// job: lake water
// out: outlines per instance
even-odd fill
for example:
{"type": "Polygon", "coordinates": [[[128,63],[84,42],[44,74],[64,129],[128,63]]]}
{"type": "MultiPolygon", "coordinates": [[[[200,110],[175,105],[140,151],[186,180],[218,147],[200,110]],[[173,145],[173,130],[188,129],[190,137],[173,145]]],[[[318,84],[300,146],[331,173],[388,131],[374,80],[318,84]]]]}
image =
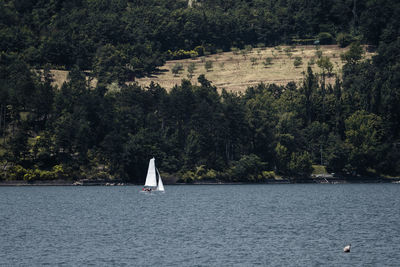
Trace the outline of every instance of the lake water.
{"type": "Polygon", "coordinates": [[[166,193],[140,193],[141,186],[114,187],[0,187],[0,265],[25,266],[45,265],[144,266],[366,266],[400,266],[400,184],[348,184],[326,185],[294,184],[290,185],[222,185],[166,186],[166,193]],[[343,253],[342,248],[349,243],[353,244],[351,253],[343,253]]]}

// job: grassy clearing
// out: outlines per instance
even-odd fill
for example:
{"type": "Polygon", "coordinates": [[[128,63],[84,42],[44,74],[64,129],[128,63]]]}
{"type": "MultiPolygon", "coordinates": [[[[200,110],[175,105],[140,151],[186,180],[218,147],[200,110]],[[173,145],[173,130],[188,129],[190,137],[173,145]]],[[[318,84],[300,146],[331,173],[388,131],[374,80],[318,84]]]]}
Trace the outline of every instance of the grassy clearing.
{"type": "MultiPolygon", "coordinates": [[[[207,79],[220,89],[224,88],[231,91],[245,91],[248,86],[256,85],[261,82],[267,83],[286,84],[291,81],[300,82],[303,78],[303,74],[306,70],[309,62],[318,60],[316,46],[298,46],[289,50],[292,47],[286,46],[263,48],[254,48],[245,55],[243,50],[236,52],[226,52],[193,59],[175,60],[167,61],[165,65],[161,67],[161,71],[155,76],[138,79],[139,84],[147,86],[152,80],[167,89],[172,88],[175,84],[179,84],[183,78],[188,79],[188,66],[193,62],[196,67],[193,73],[192,83],[197,84],[197,77],[201,74],[205,74],[207,79]],[[178,63],[183,65],[183,71],[176,75],[171,72],[172,68],[178,63]],[[299,67],[294,67],[295,58],[300,56],[302,63],[299,67]],[[210,61],[212,62],[212,69],[206,71],[205,64],[210,61]]],[[[339,55],[348,50],[334,45],[327,46],[319,46],[323,56],[327,56],[333,64],[333,72],[340,75],[340,71],[343,65],[339,55]]],[[[321,70],[316,63],[312,65],[314,73],[320,73],[321,70]]],[[[336,77],[330,77],[327,82],[333,83],[336,77]]],[[[371,57],[371,54],[366,54],[366,57],[371,57]]]]}
{"type": "MultiPolygon", "coordinates": [[[[193,84],[197,84],[197,77],[201,74],[205,74],[207,79],[220,89],[224,88],[230,91],[243,92],[249,86],[256,85],[261,82],[268,84],[273,83],[283,85],[291,81],[300,83],[309,63],[313,61],[316,62],[312,66],[314,73],[321,73],[321,69],[317,66],[318,54],[322,52],[322,56],[328,57],[333,65],[333,73],[339,75],[343,64],[339,56],[349,48],[341,48],[335,45],[324,45],[317,50],[315,46],[300,46],[294,47],[286,46],[282,46],[263,48],[254,48],[250,51],[248,50],[238,50],[234,52],[225,52],[192,59],[175,60],[167,61],[165,65],[161,67],[159,72],[150,77],[137,79],[139,85],[148,86],[152,80],[168,90],[172,88],[175,84],[180,84],[182,79],[190,79],[193,84]],[[178,65],[182,67],[177,74],[172,72],[173,68],[178,65]],[[294,66],[294,61],[299,59],[297,58],[301,58],[301,64],[297,67],[294,66]]],[[[67,78],[67,71],[57,70],[53,70],[54,80],[53,85],[60,87],[67,78]]],[[[327,83],[334,83],[335,77],[333,76],[327,79],[327,83]]],[[[369,58],[373,55],[366,52],[365,57],[369,58]]]]}
{"type": "Polygon", "coordinates": [[[321,165],[312,165],[313,169],[314,169],[312,173],[313,174],[328,174],[328,173],[325,166],[321,165]]]}

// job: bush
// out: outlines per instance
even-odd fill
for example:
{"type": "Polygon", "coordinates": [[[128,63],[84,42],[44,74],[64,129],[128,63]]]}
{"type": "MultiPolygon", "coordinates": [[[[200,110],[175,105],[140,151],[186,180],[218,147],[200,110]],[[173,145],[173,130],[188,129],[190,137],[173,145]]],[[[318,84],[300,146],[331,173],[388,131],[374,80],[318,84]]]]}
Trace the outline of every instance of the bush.
{"type": "Polygon", "coordinates": [[[171,72],[175,75],[173,76],[177,76],[183,69],[183,64],[181,63],[177,63],[172,67],[171,72]]]}
{"type": "Polygon", "coordinates": [[[289,165],[289,170],[292,176],[298,176],[304,178],[310,177],[310,176],[313,171],[312,163],[310,154],[308,152],[305,152],[301,153],[292,153],[291,155],[291,159],[289,165]]]}
{"type": "Polygon", "coordinates": [[[235,47],[231,47],[230,49],[233,53],[234,55],[238,55],[239,53],[239,48],[235,47]]]}
{"type": "Polygon", "coordinates": [[[261,49],[265,49],[265,44],[263,43],[259,43],[258,42],[257,47],[261,49]]]}
{"type": "Polygon", "coordinates": [[[27,170],[21,166],[20,165],[16,165],[16,166],[11,167],[9,171],[8,180],[23,180],[25,175],[27,172],[27,170]]]}
{"type": "Polygon", "coordinates": [[[194,50],[198,55],[199,56],[204,56],[205,48],[202,46],[196,46],[194,49],[194,50]]]}
{"type": "Polygon", "coordinates": [[[296,68],[303,64],[302,59],[302,58],[297,56],[296,58],[295,56],[295,59],[293,63],[296,68]]]}
{"type": "Polygon", "coordinates": [[[195,180],[195,173],[192,171],[188,171],[183,174],[181,179],[180,180],[181,182],[188,183],[193,183],[195,180]]]}
{"type": "Polygon", "coordinates": [[[190,80],[193,76],[193,74],[196,68],[196,64],[194,63],[190,63],[187,68],[188,74],[189,75],[187,75],[190,80]]]}
{"type": "Polygon", "coordinates": [[[329,74],[327,75],[331,75],[333,70],[333,64],[330,60],[329,57],[323,56],[317,61],[317,65],[325,72],[325,71],[329,74]]]}
{"type": "Polygon", "coordinates": [[[194,50],[190,50],[188,51],[180,49],[181,50],[174,51],[168,50],[168,54],[169,58],[174,59],[181,59],[190,58],[194,58],[200,55],[197,51],[194,50]]]}
{"type": "Polygon", "coordinates": [[[275,179],[275,172],[273,171],[263,171],[262,173],[262,177],[265,179],[275,179]]]}
{"type": "Polygon", "coordinates": [[[351,35],[347,33],[339,33],[336,38],[336,42],[340,45],[339,46],[343,48],[348,46],[349,45],[356,40],[355,39],[352,35],[351,35]]]}
{"type": "Polygon", "coordinates": [[[318,49],[315,53],[315,55],[318,57],[316,58],[321,58],[323,54],[323,52],[322,51],[318,49]]]}
{"type": "Polygon", "coordinates": [[[15,167],[10,168],[9,173],[7,179],[10,180],[23,180],[28,182],[33,181],[37,181],[41,180],[42,181],[58,179],[62,179],[66,178],[66,176],[62,165],[60,164],[61,165],[56,165],[51,169],[53,170],[42,170],[38,168],[35,166],[37,168],[31,169],[26,169],[23,167],[19,165],[13,166],[15,167]]]}
{"type": "Polygon", "coordinates": [[[272,58],[271,57],[267,57],[263,63],[264,67],[266,67],[266,68],[270,65],[272,65],[272,58]]]}
{"type": "Polygon", "coordinates": [[[247,52],[251,52],[253,48],[251,45],[245,45],[244,50],[247,52]]]}
{"type": "Polygon", "coordinates": [[[262,172],[265,166],[265,163],[261,161],[261,160],[257,155],[251,154],[250,155],[246,155],[242,157],[239,161],[234,162],[233,166],[232,166],[230,171],[232,176],[232,180],[235,181],[254,181],[258,180],[258,176],[263,173],[262,172]]]}
{"type": "Polygon", "coordinates": [[[213,62],[211,61],[206,61],[204,66],[207,72],[211,71],[211,70],[213,67],[213,62]]]}
{"type": "Polygon", "coordinates": [[[318,34],[317,38],[319,41],[321,45],[325,45],[332,44],[334,43],[334,39],[332,35],[330,33],[326,32],[322,32],[318,34]]]}

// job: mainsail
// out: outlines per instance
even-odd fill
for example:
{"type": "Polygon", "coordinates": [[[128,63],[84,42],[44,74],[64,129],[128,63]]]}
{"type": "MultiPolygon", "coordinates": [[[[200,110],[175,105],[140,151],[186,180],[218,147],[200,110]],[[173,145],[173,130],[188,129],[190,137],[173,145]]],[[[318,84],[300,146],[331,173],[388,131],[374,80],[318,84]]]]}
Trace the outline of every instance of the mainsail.
{"type": "Polygon", "coordinates": [[[155,159],[153,158],[151,158],[149,164],[146,179],[145,183],[145,187],[157,187],[156,174],[155,163],[155,159]]]}

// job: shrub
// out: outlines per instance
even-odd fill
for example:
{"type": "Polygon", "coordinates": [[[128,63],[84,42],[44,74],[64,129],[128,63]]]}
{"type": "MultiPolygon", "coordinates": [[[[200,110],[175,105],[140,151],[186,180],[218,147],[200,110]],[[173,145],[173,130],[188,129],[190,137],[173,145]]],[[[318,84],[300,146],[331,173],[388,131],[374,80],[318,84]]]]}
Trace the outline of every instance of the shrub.
{"type": "Polygon", "coordinates": [[[286,47],[284,50],[286,54],[290,59],[292,55],[292,53],[291,51],[293,50],[289,47],[286,47]]]}
{"type": "Polygon", "coordinates": [[[197,51],[193,50],[188,51],[180,49],[181,50],[174,51],[168,50],[168,54],[169,58],[174,59],[175,59],[194,58],[200,55],[199,54],[197,51]]]}
{"type": "Polygon", "coordinates": [[[262,177],[265,179],[275,179],[275,172],[273,171],[262,171],[262,177]]]}
{"type": "Polygon", "coordinates": [[[299,66],[303,64],[302,59],[302,58],[298,56],[296,57],[295,58],[295,59],[293,63],[294,65],[294,67],[298,68],[299,66]]]}
{"type": "Polygon", "coordinates": [[[291,155],[291,159],[289,163],[289,168],[291,175],[300,177],[305,178],[309,177],[313,171],[312,163],[310,154],[306,151],[302,153],[292,153],[291,155]]]}
{"type": "Polygon", "coordinates": [[[317,38],[319,41],[321,45],[325,45],[332,44],[334,42],[334,38],[333,37],[330,33],[326,32],[322,32],[318,34],[317,38]]]}
{"type": "Polygon", "coordinates": [[[266,67],[266,68],[270,65],[272,65],[272,58],[271,57],[267,57],[263,63],[264,67],[266,67]]]}
{"type": "Polygon", "coordinates": [[[251,52],[253,48],[251,45],[245,45],[244,50],[248,52],[251,52]]]}
{"type": "Polygon", "coordinates": [[[265,44],[263,43],[258,43],[257,46],[258,48],[263,49],[265,48],[265,44]]]}
{"type": "Polygon", "coordinates": [[[175,77],[176,76],[183,70],[183,64],[181,63],[176,63],[172,68],[171,70],[175,77]]]}
{"type": "Polygon", "coordinates": [[[319,58],[321,58],[323,54],[323,52],[322,51],[318,49],[315,53],[315,55],[319,58]]]}
{"type": "Polygon", "coordinates": [[[264,167],[265,167],[265,163],[261,161],[261,159],[257,156],[253,154],[249,154],[251,155],[246,155],[242,157],[239,161],[234,162],[234,163],[231,169],[231,172],[233,180],[242,181],[254,181],[258,179],[258,174],[259,176],[262,172],[264,167]]]}
{"type": "Polygon", "coordinates": [[[257,61],[257,58],[255,57],[251,57],[250,60],[252,63],[252,65],[256,65],[257,61]]]}
{"type": "Polygon", "coordinates": [[[331,75],[333,70],[333,65],[328,57],[323,56],[317,61],[317,65],[324,71],[327,71],[328,74],[331,75]]]}
{"type": "Polygon", "coordinates": [[[187,68],[188,74],[189,75],[187,75],[190,80],[193,76],[193,74],[196,68],[196,64],[194,63],[190,63],[187,68]]]}
{"type": "Polygon", "coordinates": [[[204,56],[205,48],[202,46],[196,46],[194,49],[195,52],[197,52],[198,56],[204,56]]]}
{"type": "Polygon", "coordinates": [[[192,171],[188,171],[183,174],[181,179],[180,180],[185,183],[193,183],[195,180],[195,173],[192,171]]]}
{"type": "Polygon", "coordinates": [[[11,167],[9,171],[8,180],[23,180],[25,175],[27,172],[27,170],[20,165],[16,165],[16,166],[11,167]]]}
{"type": "Polygon", "coordinates": [[[211,71],[211,70],[213,67],[213,62],[211,61],[206,61],[204,66],[207,72],[211,71]]]}
{"type": "Polygon", "coordinates": [[[239,53],[239,48],[235,47],[231,47],[230,51],[231,50],[232,51],[234,55],[238,55],[239,53]]]}
{"type": "Polygon", "coordinates": [[[336,41],[339,45],[339,46],[343,48],[348,46],[349,45],[356,40],[355,39],[352,35],[351,35],[347,33],[339,33],[336,37],[336,41]]]}

